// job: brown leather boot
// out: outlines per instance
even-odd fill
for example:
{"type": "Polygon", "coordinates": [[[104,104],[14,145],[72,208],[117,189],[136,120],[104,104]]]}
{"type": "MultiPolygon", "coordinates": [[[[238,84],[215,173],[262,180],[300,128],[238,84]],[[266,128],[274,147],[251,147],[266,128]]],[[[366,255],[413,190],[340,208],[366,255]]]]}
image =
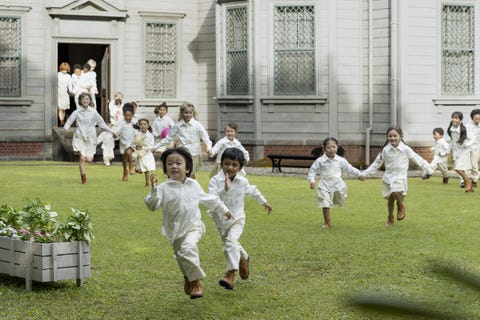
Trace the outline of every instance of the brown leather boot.
{"type": "Polygon", "coordinates": [[[130,161],[129,166],[130,175],[134,175],[136,173],[133,162],[131,162],[130,161]]]}
{"type": "Polygon", "coordinates": [[[239,265],[239,270],[240,278],[243,279],[247,279],[249,276],[249,257],[246,259],[240,258],[239,265]]]}
{"type": "Polygon", "coordinates": [[[219,280],[219,284],[226,289],[232,290],[234,286],[235,276],[235,270],[230,270],[226,273],[225,277],[219,280]]]}
{"type": "Polygon", "coordinates": [[[203,297],[203,290],[199,279],[193,281],[191,281],[190,284],[191,289],[190,292],[190,298],[193,299],[203,297]]]}
{"type": "Polygon", "coordinates": [[[83,184],[87,184],[87,179],[86,174],[81,174],[81,183],[83,184]]]}
{"type": "Polygon", "coordinates": [[[187,295],[190,295],[192,290],[192,288],[191,284],[188,280],[188,278],[184,276],[184,281],[185,279],[184,286],[184,290],[187,295]]]}
{"type": "Polygon", "coordinates": [[[393,215],[389,215],[388,218],[386,225],[386,227],[390,227],[393,226],[394,222],[394,217],[393,215]]]}
{"type": "Polygon", "coordinates": [[[472,186],[472,181],[469,179],[468,178],[465,182],[465,192],[474,192],[474,190],[472,186]]]}
{"type": "Polygon", "coordinates": [[[124,166],[123,170],[123,174],[122,181],[128,181],[128,170],[126,166],[124,166]]]}

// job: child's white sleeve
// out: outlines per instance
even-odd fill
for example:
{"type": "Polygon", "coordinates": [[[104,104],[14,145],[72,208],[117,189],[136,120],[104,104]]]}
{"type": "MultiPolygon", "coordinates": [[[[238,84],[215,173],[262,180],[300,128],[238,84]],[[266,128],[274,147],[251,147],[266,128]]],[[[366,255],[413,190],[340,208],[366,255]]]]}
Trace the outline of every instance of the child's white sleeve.
{"type": "Polygon", "coordinates": [[[361,171],[361,175],[366,176],[368,176],[372,174],[378,170],[382,165],[384,161],[383,160],[382,155],[381,157],[382,152],[380,152],[377,156],[375,160],[367,169],[362,172],[361,171]]]}
{"type": "Polygon", "coordinates": [[[318,168],[319,163],[318,158],[312,165],[309,170],[308,176],[308,180],[310,183],[314,183],[316,175],[318,168]]]}
{"type": "Polygon", "coordinates": [[[144,202],[149,210],[153,211],[157,210],[161,207],[163,199],[163,195],[159,186],[152,188],[150,192],[145,196],[144,201],[144,202]]]}

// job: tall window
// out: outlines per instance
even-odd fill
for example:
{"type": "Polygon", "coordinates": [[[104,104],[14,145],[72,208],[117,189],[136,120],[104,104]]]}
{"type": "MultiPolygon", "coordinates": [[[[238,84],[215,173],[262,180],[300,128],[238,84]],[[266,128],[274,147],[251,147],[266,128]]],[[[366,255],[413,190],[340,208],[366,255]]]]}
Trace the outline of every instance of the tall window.
{"type": "Polygon", "coordinates": [[[146,54],[145,69],[145,94],[146,98],[171,98],[176,96],[176,71],[177,67],[176,54],[176,24],[154,23],[146,23],[146,29],[145,50],[146,54]]]}
{"type": "Polygon", "coordinates": [[[7,97],[17,97],[21,96],[21,22],[20,18],[8,17],[0,17],[0,96],[7,97]]]}
{"type": "Polygon", "coordinates": [[[226,10],[226,85],[227,95],[247,95],[249,92],[248,49],[247,7],[240,7],[238,8],[231,8],[226,10]]]}
{"type": "Polygon", "coordinates": [[[314,94],[316,85],[315,72],[315,21],[314,6],[276,6],[274,14],[274,93],[279,95],[298,94],[314,94]]]}
{"type": "Polygon", "coordinates": [[[442,18],[442,93],[456,95],[469,95],[474,94],[474,60],[475,56],[474,43],[474,7],[469,5],[443,5],[442,18]]]}

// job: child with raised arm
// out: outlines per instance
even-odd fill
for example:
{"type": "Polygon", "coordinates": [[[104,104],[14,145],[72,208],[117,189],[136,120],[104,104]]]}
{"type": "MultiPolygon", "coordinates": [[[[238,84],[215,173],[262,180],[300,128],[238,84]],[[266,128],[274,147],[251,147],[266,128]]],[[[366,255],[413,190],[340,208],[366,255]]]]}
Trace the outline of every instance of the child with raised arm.
{"type": "Polygon", "coordinates": [[[133,155],[135,162],[135,168],[138,173],[144,173],[145,177],[145,187],[150,186],[150,173],[155,171],[155,160],[153,154],[151,150],[154,144],[154,138],[150,131],[150,127],[148,119],[141,119],[138,121],[139,129],[135,134],[135,138],[134,141],[135,145],[135,149],[133,155]]]}
{"type": "Polygon", "coordinates": [[[454,170],[459,174],[463,181],[465,188],[465,192],[474,192],[471,179],[467,176],[467,171],[472,170],[472,145],[475,141],[475,138],[470,130],[463,125],[463,114],[458,111],[452,113],[451,117],[451,121],[449,126],[447,132],[451,139],[450,143],[451,143],[452,156],[454,164],[454,170]]]}
{"type": "Polygon", "coordinates": [[[342,176],[342,171],[357,177],[362,173],[347,162],[348,161],[341,156],[337,154],[339,146],[337,139],[333,137],[327,137],[322,144],[324,154],[315,160],[309,170],[308,177],[310,184],[310,189],[315,190],[315,178],[318,173],[319,179],[317,190],[318,207],[323,209],[324,223],[322,228],[327,229],[331,228],[330,208],[334,206],[343,206],[347,195],[347,188],[342,176]]]}
{"type": "Polygon", "coordinates": [[[82,107],[74,111],[64,125],[64,130],[69,130],[72,124],[76,121],[77,125],[72,141],[73,151],[80,153],[80,161],[79,166],[82,184],[87,184],[87,179],[85,169],[86,162],[92,162],[97,146],[97,136],[95,127],[97,125],[104,130],[113,134],[113,132],[104,121],[98,112],[91,107],[93,106],[90,95],[87,93],[81,93],[79,96],[79,103],[82,107]]]}
{"type": "Polygon", "coordinates": [[[225,218],[231,218],[232,214],[217,196],[205,193],[199,183],[190,177],[193,166],[192,158],[186,147],[177,149],[168,149],[162,153],[161,159],[165,174],[169,177],[167,181],[157,186],[157,181],[154,174],[150,175],[152,187],[150,192],[144,199],[146,206],[153,211],[162,208],[163,212],[162,233],[171,243],[176,261],[184,277],[184,291],[192,299],[204,296],[200,281],[206,276],[200,265],[198,243],[205,230],[200,211],[199,204],[205,205],[210,209],[223,214],[225,218]]]}
{"type": "Polygon", "coordinates": [[[134,144],[135,134],[136,130],[133,125],[134,125],[132,120],[134,116],[134,106],[130,103],[126,103],[123,107],[123,117],[118,124],[113,130],[116,135],[120,137],[119,150],[122,155],[123,173],[122,181],[128,181],[128,174],[132,175],[135,174],[135,169],[134,165],[133,152],[135,148],[135,142],[134,144]]]}
{"type": "MultiPolygon", "coordinates": [[[[433,128],[433,137],[435,141],[435,145],[432,148],[434,152],[434,156],[432,161],[430,165],[434,171],[436,168],[440,169],[443,179],[442,184],[448,184],[448,164],[447,166],[448,159],[448,155],[450,152],[450,147],[449,143],[445,140],[444,135],[444,130],[441,128],[433,128]]],[[[428,179],[429,175],[425,172],[421,179],[428,179]]]]}
{"type": "Polygon", "coordinates": [[[196,111],[194,105],[186,101],[180,108],[179,120],[168,133],[167,136],[154,146],[152,152],[162,147],[167,147],[171,142],[175,141],[179,147],[184,147],[188,149],[192,156],[193,162],[191,177],[195,180],[195,174],[202,165],[201,148],[201,141],[205,144],[208,153],[212,146],[212,144],[208,134],[202,125],[195,119],[196,115],[196,111]]]}
{"type": "MultiPolygon", "coordinates": [[[[224,130],[225,136],[214,144],[209,154],[210,157],[217,155],[216,164],[212,170],[210,174],[210,178],[217,174],[217,173],[221,171],[221,161],[222,155],[225,149],[235,147],[239,149],[243,152],[246,165],[250,160],[249,153],[236,138],[236,135],[238,131],[238,127],[236,123],[231,122],[226,125],[224,130]]],[[[244,167],[239,174],[246,175],[244,167]]]]}
{"type": "Polygon", "coordinates": [[[403,132],[399,126],[392,126],[387,131],[387,140],[375,160],[360,176],[361,180],[377,171],[384,163],[385,171],[383,176],[382,191],[384,198],[388,200],[387,206],[388,208],[388,217],[386,227],[391,227],[394,223],[394,205],[397,204],[397,220],[403,220],[405,217],[406,209],[404,203],[405,198],[407,194],[407,184],[409,161],[411,159],[424,170],[426,171],[428,176],[432,174],[433,170],[427,161],[422,158],[403,142],[403,132]]]}
{"type": "Polygon", "coordinates": [[[242,279],[248,278],[249,274],[249,256],[239,241],[245,225],[244,199],[245,195],[254,198],[264,207],[268,214],[270,214],[272,207],[255,186],[249,184],[247,179],[239,174],[245,162],[244,152],[237,148],[226,148],[222,154],[221,162],[222,170],[211,179],[208,188],[210,194],[218,195],[225,204],[232,212],[233,218],[226,220],[223,212],[219,212],[212,210],[207,212],[215,222],[223,244],[223,251],[227,262],[225,278],[220,279],[219,284],[226,289],[233,289],[235,280],[235,273],[238,269],[242,279]]]}

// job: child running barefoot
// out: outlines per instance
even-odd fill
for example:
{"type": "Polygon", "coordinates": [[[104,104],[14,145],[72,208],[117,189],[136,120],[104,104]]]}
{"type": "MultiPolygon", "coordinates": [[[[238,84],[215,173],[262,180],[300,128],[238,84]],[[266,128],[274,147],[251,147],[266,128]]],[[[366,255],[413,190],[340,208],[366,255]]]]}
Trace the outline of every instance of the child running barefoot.
{"type": "Polygon", "coordinates": [[[178,142],[177,146],[187,148],[192,155],[193,163],[191,177],[195,180],[195,174],[202,165],[201,150],[201,141],[205,144],[208,153],[212,146],[212,144],[208,134],[202,125],[196,119],[195,121],[196,111],[194,105],[190,103],[186,102],[180,107],[179,121],[171,129],[168,133],[167,136],[154,146],[152,152],[163,147],[167,147],[173,141],[178,142]]]}
{"type": "MultiPolygon", "coordinates": [[[[216,164],[212,170],[210,174],[210,178],[214,176],[221,171],[221,160],[223,152],[227,148],[235,147],[239,149],[243,152],[246,165],[250,160],[248,152],[236,138],[235,138],[238,131],[238,127],[237,124],[232,122],[227,124],[224,129],[225,137],[216,142],[209,154],[210,157],[217,155],[216,164]]],[[[239,174],[246,175],[244,167],[239,174]]]]}
{"type": "Polygon", "coordinates": [[[386,226],[391,227],[394,223],[394,205],[397,204],[397,220],[404,220],[406,211],[404,201],[407,194],[407,175],[410,159],[412,160],[424,170],[429,177],[434,171],[428,163],[403,142],[403,132],[399,126],[392,126],[387,131],[387,141],[373,163],[358,177],[362,180],[366,177],[372,174],[384,164],[385,166],[385,171],[383,176],[382,193],[385,199],[388,199],[388,218],[386,226]]]}
{"type": "Polygon", "coordinates": [[[310,189],[315,190],[315,178],[318,173],[320,177],[317,189],[318,207],[322,208],[324,219],[323,229],[327,229],[331,228],[330,212],[330,208],[336,205],[343,206],[347,195],[347,188],[345,183],[342,178],[342,171],[358,177],[362,173],[352,166],[342,157],[337,154],[339,144],[335,137],[328,137],[323,142],[323,149],[325,153],[317,159],[315,161],[310,168],[308,175],[308,179],[310,183],[310,189]]]}
{"type": "Polygon", "coordinates": [[[134,142],[136,129],[134,128],[134,124],[132,120],[134,115],[134,106],[130,103],[126,103],[123,107],[123,119],[120,120],[116,128],[114,128],[114,133],[120,137],[119,150],[122,155],[123,173],[122,181],[128,181],[128,174],[132,175],[135,174],[134,162],[133,155],[133,151],[135,148],[135,144],[134,142]]]}
{"type": "Polygon", "coordinates": [[[75,121],[77,122],[77,128],[73,136],[72,142],[73,150],[80,153],[80,161],[79,166],[82,184],[87,184],[87,179],[85,169],[86,162],[92,162],[96,150],[97,142],[96,125],[97,125],[104,130],[113,134],[113,132],[106,124],[98,112],[92,108],[93,104],[90,95],[87,93],[83,93],[79,95],[79,104],[81,108],[74,111],[68,119],[64,126],[64,130],[68,130],[75,121]]]}
{"type": "Polygon", "coordinates": [[[245,161],[244,154],[240,149],[234,148],[226,148],[222,154],[221,162],[222,170],[211,179],[208,188],[210,194],[218,195],[228,208],[232,211],[233,219],[226,220],[223,212],[219,212],[212,210],[207,212],[215,222],[223,244],[223,251],[227,262],[225,278],[220,279],[219,284],[226,289],[233,289],[235,280],[235,272],[239,269],[242,280],[248,278],[249,274],[249,256],[239,241],[245,225],[244,197],[249,196],[255,199],[262,204],[269,215],[272,207],[255,186],[249,184],[248,180],[243,176],[239,175],[245,161]]]}
{"type": "Polygon", "coordinates": [[[454,169],[461,177],[465,185],[465,192],[474,192],[471,181],[466,172],[472,169],[472,144],[476,141],[470,130],[465,127],[462,122],[463,118],[463,114],[457,111],[452,113],[450,125],[447,130],[447,132],[451,139],[451,143],[452,155],[454,163],[454,169]]]}
{"type": "Polygon", "coordinates": [[[149,131],[150,128],[148,119],[141,119],[138,121],[139,127],[139,131],[136,132],[134,141],[135,145],[135,150],[133,156],[135,160],[135,166],[137,172],[145,174],[145,187],[150,186],[150,172],[155,171],[155,160],[153,154],[151,150],[154,144],[154,139],[153,135],[149,131]]]}
{"type": "Polygon", "coordinates": [[[225,218],[230,219],[233,215],[217,196],[205,193],[197,181],[190,177],[193,164],[192,158],[186,147],[176,149],[168,149],[162,153],[161,159],[164,171],[169,178],[167,181],[157,186],[155,174],[150,175],[152,187],[150,192],[144,199],[146,206],[152,211],[162,208],[163,212],[162,234],[167,237],[171,244],[174,252],[174,256],[184,277],[184,291],[192,299],[203,297],[203,292],[200,281],[206,276],[200,265],[199,253],[197,244],[205,230],[205,226],[201,219],[199,204],[205,205],[210,209],[223,214],[225,218]]]}

